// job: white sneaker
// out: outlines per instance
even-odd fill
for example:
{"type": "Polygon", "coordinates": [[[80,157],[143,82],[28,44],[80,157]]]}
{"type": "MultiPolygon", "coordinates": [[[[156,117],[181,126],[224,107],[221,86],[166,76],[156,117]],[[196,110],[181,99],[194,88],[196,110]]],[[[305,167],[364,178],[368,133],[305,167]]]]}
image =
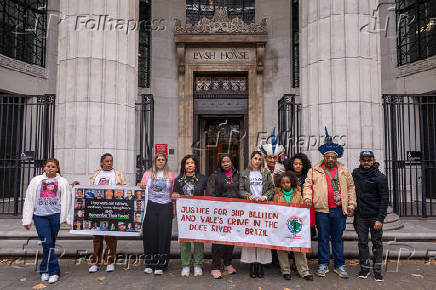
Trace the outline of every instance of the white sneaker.
{"type": "Polygon", "coordinates": [[[115,270],[115,266],[112,262],[112,264],[108,264],[106,268],[106,272],[113,272],[115,270]]]}
{"type": "Polygon", "coordinates": [[[144,271],[144,273],[149,274],[153,273],[153,269],[149,268],[145,268],[144,271]]]}
{"type": "Polygon", "coordinates": [[[197,277],[202,276],[203,274],[202,268],[200,267],[194,267],[194,276],[197,277]]]}
{"type": "Polygon", "coordinates": [[[189,277],[190,273],[190,267],[183,267],[181,271],[181,276],[184,277],[189,277]]]}
{"type": "Polygon", "coordinates": [[[54,283],[58,281],[59,277],[58,275],[51,275],[53,276],[49,276],[49,280],[47,281],[51,284],[54,283]]]}
{"type": "Polygon", "coordinates": [[[94,273],[98,271],[99,269],[100,268],[96,265],[92,265],[89,269],[89,273],[94,273]]]}
{"type": "Polygon", "coordinates": [[[156,269],[154,272],[155,275],[163,275],[163,270],[156,269]]]}
{"type": "Polygon", "coordinates": [[[48,281],[49,279],[49,274],[48,273],[44,273],[42,274],[41,275],[41,281],[48,281]]]}

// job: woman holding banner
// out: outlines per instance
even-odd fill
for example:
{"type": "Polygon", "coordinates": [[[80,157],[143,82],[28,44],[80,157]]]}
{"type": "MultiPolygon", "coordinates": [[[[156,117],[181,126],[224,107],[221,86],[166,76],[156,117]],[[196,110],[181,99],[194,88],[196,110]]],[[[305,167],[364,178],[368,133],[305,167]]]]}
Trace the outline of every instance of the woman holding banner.
{"type": "Polygon", "coordinates": [[[30,230],[33,219],[38,235],[42,243],[43,251],[43,257],[40,265],[41,281],[49,281],[49,283],[54,283],[58,280],[60,273],[60,267],[55,252],[55,242],[60,228],[60,224],[65,222],[71,225],[72,209],[72,200],[71,189],[66,179],[60,176],[59,162],[54,158],[50,158],[45,161],[44,169],[44,173],[33,178],[30,183],[26,191],[26,196],[23,208],[23,216],[22,223],[26,230],[30,230]]]}
{"type": "MultiPolygon", "coordinates": [[[[180,195],[193,196],[204,196],[208,179],[203,175],[199,173],[199,163],[197,158],[193,155],[187,155],[181,160],[180,175],[175,179],[175,183],[172,198],[176,199],[180,197],[180,195]]],[[[181,277],[188,277],[190,274],[190,269],[192,257],[191,250],[191,242],[180,242],[180,249],[182,264],[181,277]]],[[[194,271],[194,276],[202,276],[202,271],[204,252],[204,243],[195,242],[193,243],[194,271]]]]}
{"type": "MultiPolygon", "coordinates": [[[[207,185],[207,194],[211,196],[230,198],[237,198],[239,195],[239,173],[233,165],[232,158],[230,154],[225,153],[225,154],[220,155],[216,171],[210,175],[207,185]]],[[[234,274],[237,272],[232,265],[232,255],[234,247],[233,245],[212,244],[212,269],[211,274],[216,279],[222,278],[221,265],[222,260],[224,260],[224,266],[226,271],[230,274],[234,274]]]]}
{"type": "MultiPolygon", "coordinates": [[[[259,151],[252,151],[250,161],[248,168],[241,173],[239,188],[239,193],[240,197],[245,198],[251,201],[262,202],[267,201],[272,199],[274,192],[274,184],[271,175],[264,167],[264,163],[262,153],[259,151]]],[[[250,263],[250,277],[255,278],[264,278],[263,264],[268,264],[272,262],[271,250],[266,248],[243,247],[241,254],[241,262],[246,263],[250,263]]]]}
{"type": "Polygon", "coordinates": [[[168,264],[170,252],[170,246],[172,229],[173,207],[171,199],[175,177],[174,173],[168,169],[167,160],[167,156],[163,153],[157,153],[154,158],[151,169],[145,172],[139,186],[148,192],[148,201],[145,215],[143,223],[143,244],[146,263],[145,273],[150,274],[154,272],[155,275],[162,275],[164,270],[168,264]]]}
{"type": "MultiPolygon", "coordinates": [[[[93,236],[94,260],[93,264],[89,269],[90,274],[98,271],[103,261],[103,239],[106,243],[106,248],[104,254],[104,260],[107,260],[106,272],[111,272],[115,270],[115,266],[114,262],[116,254],[117,238],[113,236],[98,236],[93,236]]],[[[119,185],[126,185],[125,177],[121,172],[113,168],[113,156],[109,153],[104,153],[100,159],[100,164],[101,168],[96,171],[90,179],[90,186],[119,185]]],[[[105,200],[109,197],[105,192],[105,200]]]]}

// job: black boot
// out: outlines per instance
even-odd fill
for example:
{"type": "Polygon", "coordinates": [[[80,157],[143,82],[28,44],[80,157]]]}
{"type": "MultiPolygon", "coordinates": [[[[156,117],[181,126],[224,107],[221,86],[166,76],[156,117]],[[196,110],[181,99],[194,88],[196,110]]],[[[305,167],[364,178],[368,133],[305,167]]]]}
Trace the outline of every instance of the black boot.
{"type": "Polygon", "coordinates": [[[264,272],[263,265],[259,263],[257,263],[258,267],[257,276],[259,278],[263,278],[264,276],[264,272]]]}
{"type": "Polygon", "coordinates": [[[250,270],[249,274],[251,278],[256,278],[257,276],[257,263],[250,263],[250,270]]]}

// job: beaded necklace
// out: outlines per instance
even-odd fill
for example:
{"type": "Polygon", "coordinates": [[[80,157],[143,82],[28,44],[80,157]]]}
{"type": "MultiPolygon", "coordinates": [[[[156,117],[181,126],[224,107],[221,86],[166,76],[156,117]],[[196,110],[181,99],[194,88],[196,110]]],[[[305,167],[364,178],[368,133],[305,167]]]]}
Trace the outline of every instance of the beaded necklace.
{"type": "MultiPolygon", "coordinates": [[[[184,175],[176,181],[180,182],[178,183],[182,183],[184,184],[188,183],[187,176],[186,178],[186,173],[184,173],[184,175]]],[[[190,183],[194,183],[199,181],[195,174],[195,172],[192,177],[193,182],[191,181],[188,182],[190,183]]]]}

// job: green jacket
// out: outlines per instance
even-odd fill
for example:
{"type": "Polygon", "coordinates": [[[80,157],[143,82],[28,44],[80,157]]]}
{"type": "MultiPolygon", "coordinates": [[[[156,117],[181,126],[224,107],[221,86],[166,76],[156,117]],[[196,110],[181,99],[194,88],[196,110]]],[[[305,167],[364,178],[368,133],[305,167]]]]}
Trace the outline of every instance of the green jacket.
{"type": "MultiPolygon", "coordinates": [[[[274,184],[271,175],[268,171],[267,169],[262,169],[262,183],[263,181],[262,188],[262,195],[266,197],[268,201],[273,199],[272,198],[274,194],[274,184]]],[[[250,168],[246,168],[240,175],[239,190],[239,196],[242,198],[248,199],[252,194],[250,192],[250,168]]]]}

